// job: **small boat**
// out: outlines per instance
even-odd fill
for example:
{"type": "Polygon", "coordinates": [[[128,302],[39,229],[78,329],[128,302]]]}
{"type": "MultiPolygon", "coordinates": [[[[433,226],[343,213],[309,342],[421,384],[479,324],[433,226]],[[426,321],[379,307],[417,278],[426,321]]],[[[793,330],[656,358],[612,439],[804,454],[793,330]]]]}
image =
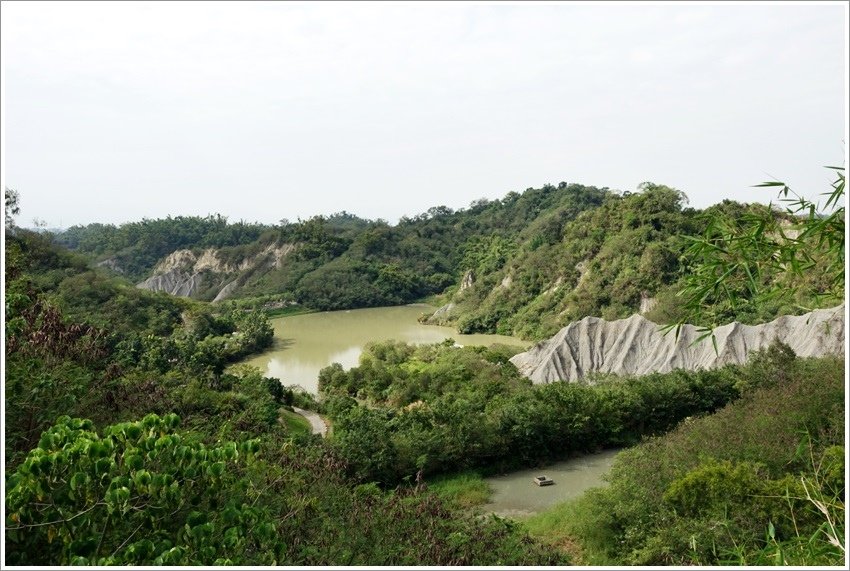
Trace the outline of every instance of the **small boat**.
{"type": "Polygon", "coordinates": [[[532,479],[537,486],[543,486],[550,485],[554,484],[554,480],[551,479],[544,475],[536,477],[532,479]]]}

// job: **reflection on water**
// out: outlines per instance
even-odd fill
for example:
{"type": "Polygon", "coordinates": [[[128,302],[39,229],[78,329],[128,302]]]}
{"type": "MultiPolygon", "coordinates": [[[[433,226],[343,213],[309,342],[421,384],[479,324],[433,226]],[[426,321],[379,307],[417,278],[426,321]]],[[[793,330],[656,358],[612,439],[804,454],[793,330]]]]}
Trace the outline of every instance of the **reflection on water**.
{"type": "Polygon", "coordinates": [[[608,450],[596,454],[592,454],[556,463],[542,468],[523,470],[504,475],[485,478],[492,491],[490,501],[481,508],[505,517],[518,517],[529,516],[545,510],[553,505],[579,496],[590,488],[604,485],[603,476],[609,469],[618,450],[608,450]],[[542,474],[554,480],[554,485],[539,487],[533,483],[533,478],[542,474]]]}
{"type": "Polygon", "coordinates": [[[451,337],[460,345],[489,345],[493,343],[504,343],[525,348],[530,344],[516,338],[497,335],[460,335],[453,328],[419,324],[417,320],[421,314],[432,311],[433,307],[422,304],[316,313],[276,318],[271,320],[275,333],[275,341],[270,351],[243,362],[259,367],[265,376],[279,378],[284,385],[298,384],[311,393],[317,393],[318,371],[334,362],[340,363],[346,369],[357,365],[364,346],[369,342],[393,339],[418,344],[435,343],[451,337]]]}
{"type": "Polygon", "coordinates": [[[359,364],[359,357],[362,352],[362,347],[355,345],[329,356],[330,363],[340,363],[346,370],[359,364]]]}

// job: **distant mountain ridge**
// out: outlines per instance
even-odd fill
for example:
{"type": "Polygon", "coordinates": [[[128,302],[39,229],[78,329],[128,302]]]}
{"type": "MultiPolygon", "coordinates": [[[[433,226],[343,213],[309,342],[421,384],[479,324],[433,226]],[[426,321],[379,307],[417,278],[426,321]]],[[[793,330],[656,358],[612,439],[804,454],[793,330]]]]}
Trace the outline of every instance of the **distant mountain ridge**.
{"type": "MultiPolygon", "coordinates": [[[[134,281],[139,287],[210,301],[227,298],[280,295],[314,309],[330,310],[409,303],[440,292],[462,277],[469,252],[483,241],[509,251],[514,240],[523,230],[555,215],[557,225],[601,204],[612,190],[563,183],[509,194],[502,200],[476,200],[466,209],[456,211],[440,205],[414,217],[403,217],[394,227],[381,220],[369,221],[344,212],[276,226],[229,224],[225,217],[179,217],[124,225],[120,227],[98,224],[73,228],[56,237],[59,242],[95,258],[95,262],[134,281]],[[264,251],[286,249],[286,255],[268,264],[264,251]],[[195,266],[204,259],[216,261],[201,268],[195,266]]],[[[502,264],[505,258],[501,254],[494,261],[502,264]]]]}

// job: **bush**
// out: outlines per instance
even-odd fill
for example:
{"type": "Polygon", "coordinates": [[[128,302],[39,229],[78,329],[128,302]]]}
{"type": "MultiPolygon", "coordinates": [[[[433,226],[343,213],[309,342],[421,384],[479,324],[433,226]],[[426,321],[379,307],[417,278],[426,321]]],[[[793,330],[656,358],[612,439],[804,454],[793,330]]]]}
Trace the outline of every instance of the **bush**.
{"type": "Polygon", "coordinates": [[[619,454],[608,476],[610,486],[593,494],[598,511],[584,513],[585,520],[572,526],[577,530],[586,530],[588,542],[581,541],[586,550],[622,564],[641,565],[720,563],[740,549],[745,558],[765,548],[771,541],[788,542],[813,535],[824,521],[803,489],[801,477],[811,481],[816,473],[819,487],[838,498],[844,496],[843,479],[837,478],[839,452],[831,446],[843,443],[843,411],[844,393],[843,362],[840,358],[798,359],[788,364],[781,350],[774,364],[786,363],[786,376],[755,389],[753,383],[765,374],[765,361],[742,368],[744,386],[750,387],[742,398],[709,416],[687,420],[668,434],[651,439],[619,454]],[[595,537],[613,538],[603,546],[595,537]],[[766,541],[765,531],[770,526],[773,536],[766,541]],[[800,442],[804,433],[810,437],[800,442]]]}

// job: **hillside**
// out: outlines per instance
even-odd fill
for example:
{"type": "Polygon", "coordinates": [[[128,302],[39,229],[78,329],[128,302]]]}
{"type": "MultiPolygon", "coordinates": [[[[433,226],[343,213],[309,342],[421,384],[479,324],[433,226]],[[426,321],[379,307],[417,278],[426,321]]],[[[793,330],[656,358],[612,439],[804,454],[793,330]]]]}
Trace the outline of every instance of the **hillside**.
{"type": "MultiPolygon", "coordinates": [[[[135,282],[140,288],[207,301],[260,299],[273,305],[298,304],[309,309],[330,310],[404,304],[435,296],[444,304],[426,323],[456,326],[461,333],[501,333],[537,340],[549,337],[570,322],[590,315],[612,320],[639,313],[659,323],[676,322],[682,313],[677,296],[687,261],[683,257],[689,237],[701,234],[711,216],[722,215],[735,222],[767,208],[726,201],[702,211],[687,207],[684,193],[665,186],[645,183],[634,193],[563,183],[506,195],[502,200],[479,200],[456,212],[442,205],[392,226],[381,220],[365,220],[345,212],[271,226],[227,222],[226,217],[179,217],[113,226],[98,224],[68,229],[54,240],[85,255],[97,265],[135,282]]],[[[724,310],[721,319],[755,323],[800,311],[793,303],[812,302],[809,298],[764,304],[757,310],[743,306],[724,310]]],[[[774,215],[792,224],[787,213],[774,215]]],[[[770,271],[762,279],[772,280],[770,271]]]]}
{"type": "Polygon", "coordinates": [[[56,237],[58,242],[88,256],[97,264],[123,275],[145,288],[205,300],[272,295],[316,309],[337,309],[402,304],[440,293],[461,277],[465,262],[485,239],[490,246],[490,263],[497,267],[508,257],[516,237],[529,226],[545,226],[548,232],[559,233],[562,224],[587,209],[600,205],[611,190],[562,183],[558,188],[551,186],[509,194],[500,201],[477,200],[467,209],[456,211],[440,205],[412,218],[404,217],[394,227],[381,220],[363,220],[345,212],[269,227],[239,223],[229,225],[223,217],[165,219],[116,226],[97,224],[72,228],[56,237]]]}
{"type": "Polygon", "coordinates": [[[269,345],[272,331],[263,312],[228,311],[221,306],[139,289],[120,277],[111,277],[42,235],[12,228],[6,235],[5,313],[5,546],[4,565],[209,565],[231,563],[243,565],[554,565],[567,563],[565,556],[531,541],[520,529],[495,520],[474,518],[451,508],[421,485],[382,489],[360,478],[334,442],[292,430],[280,415],[294,405],[315,407],[313,400],[250,368],[236,375],[225,372],[225,365],[269,345]]]}

